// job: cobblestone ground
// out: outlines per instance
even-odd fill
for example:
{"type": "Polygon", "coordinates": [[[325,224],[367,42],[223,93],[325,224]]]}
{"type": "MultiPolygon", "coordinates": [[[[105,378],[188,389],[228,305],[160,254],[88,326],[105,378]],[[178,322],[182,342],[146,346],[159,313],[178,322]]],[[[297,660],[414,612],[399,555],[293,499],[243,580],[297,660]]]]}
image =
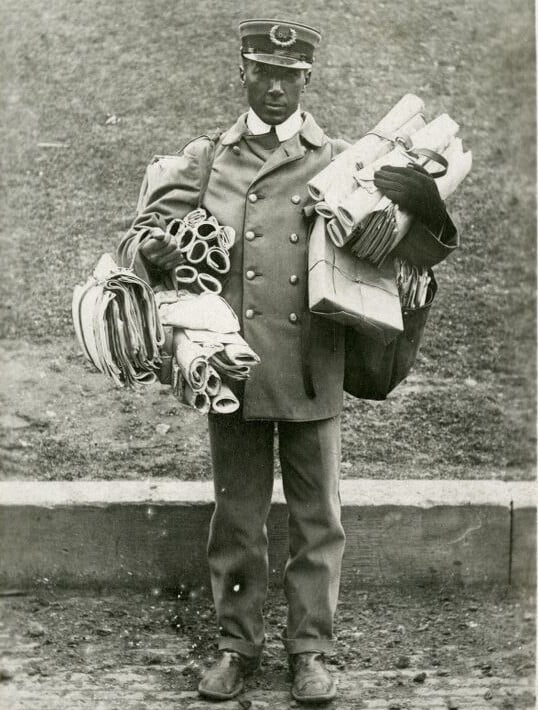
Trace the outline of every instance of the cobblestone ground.
{"type": "MultiPolygon", "coordinates": [[[[198,698],[195,688],[203,668],[215,652],[213,635],[215,623],[207,591],[182,587],[175,594],[154,589],[152,594],[79,595],[47,589],[46,583],[42,589],[26,594],[19,590],[5,590],[0,598],[1,617],[0,706],[3,710],[171,710],[201,710],[215,706],[198,698]]],[[[430,588],[419,590],[343,590],[337,621],[338,651],[328,659],[340,687],[338,699],[325,707],[346,710],[457,710],[519,710],[535,708],[535,604],[529,596],[504,589],[472,590],[460,588],[430,588]]],[[[268,641],[261,670],[250,679],[241,697],[218,705],[223,710],[281,710],[298,707],[289,694],[286,660],[278,640],[286,610],[279,592],[274,591],[267,606],[268,641]]]]}

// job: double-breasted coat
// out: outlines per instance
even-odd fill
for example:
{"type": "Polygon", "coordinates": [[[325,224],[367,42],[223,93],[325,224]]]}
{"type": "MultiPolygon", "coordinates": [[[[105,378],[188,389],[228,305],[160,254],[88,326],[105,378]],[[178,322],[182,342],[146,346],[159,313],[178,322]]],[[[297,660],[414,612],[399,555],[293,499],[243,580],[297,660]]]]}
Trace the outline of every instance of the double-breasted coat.
{"type": "MultiPolygon", "coordinates": [[[[274,150],[266,160],[250,149],[245,138],[247,131],[245,114],[217,140],[203,205],[221,224],[234,227],[237,239],[231,251],[231,269],[222,293],[240,318],[244,338],[262,360],[244,386],[242,411],[245,419],[307,421],[334,417],[341,411],[343,398],[344,328],[338,324],[318,316],[308,317],[307,292],[307,256],[309,227],[307,182],[347,146],[346,142],[328,138],[310,115],[306,112],[301,130],[274,150]],[[306,357],[315,396],[307,392],[303,381],[306,357]]],[[[149,187],[144,206],[118,248],[122,264],[130,264],[136,239],[149,227],[165,227],[172,218],[185,216],[196,205],[206,177],[213,147],[206,136],[190,142],[162,171],[163,178],[149,187]]],[[[455,234],[444,235],[442,242],[425,229],[433,256],[429,261],[438,261],[457,244],[455,234]]],[[[155,283],[159,276],[139,257],[137,266],[155,283]]]]}

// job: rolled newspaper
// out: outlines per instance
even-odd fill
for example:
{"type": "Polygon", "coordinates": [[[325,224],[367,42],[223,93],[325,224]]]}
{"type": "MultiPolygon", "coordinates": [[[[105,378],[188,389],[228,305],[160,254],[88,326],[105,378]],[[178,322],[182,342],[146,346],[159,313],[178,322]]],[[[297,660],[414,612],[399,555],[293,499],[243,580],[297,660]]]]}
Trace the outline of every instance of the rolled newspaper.
{"type": "MultiPolygon", "coordinates": [[[[404,167],[410,162],[411,158],[408,152],[400,147],[396,147],[386,155],[379,158],[357,172],[355,176],[359,186],[349,196],[344,199],[336,211],[336,216],[348,235],[373,211],[384,195],[373,184],[375,171],[385,164],[390,165],[404,167]]],[[[442,114],[412,136],[412,148],[425,148],[438,152],[443,152],[448,146],[460,127],[446,114],[442,114]]]]}
{"type": "Polygon", "coordinates": [[[199,273],[196,281],[197,285],[202,292],[207,292],[216,294],[220,294],[222,290],[222,285],[220,281],[212,275],[205,273],[199,273]]]}
{"type": "Polygon", "coordinates": [[[197,269],[190,265],[181,265],[175,268],[175,275],[176,281],[180,284],[191,284],[195,283],[198,275],[197,269]]]}
{"type": "Polygon", "coordinates": [[[220,376],[218,372],[210,365],[209,370],[208,379],[206,387],[206,391],[209,397],[213,398],[221,391],[222,385],[222,381],[220,376]]]}
{"type": "Polygon", "coordinates": [[[208,246],[206,242],[195,239],[192,243],[190,249],[186,252],[186,256],[187,260],[190,264],[199,264],[205,261],[207,257],[208,250],[208,246]]]}
{"type": "Polygon", "coordinates": [[[201,347],[187,337],[182,330],[178,329],[174,331],[173,340],[173,345],[174,355],[184,379],[194,392],[199,392],[205,390],[209,374],[209,365],[208,360],[201,347]]]}
{"type": "Polygon", "coordinates": [[[236,234],[234,228],[230,226],[222,226],[218,233],[217,240],[218,244],[222,249],[229,250],[231,249],[235,242],[236,234]]]}
{"type": "Polygon", "coordinates": [[[203,241],[215,241],[217,240],[220,228],[218,224],[213,221],[208,219],[201,222],[197,224],[195,228],[196,234],[199,239],[203,241]]]}
{"type": "Polygon", "coordinates": [[[217,246],[213,246],[208,249],[206,257],[206,263],[215,273],[226,274],[230,269],[230,259],[227,251],[217,246]]]}
{"type": "Polygon", "coordinates": [[[227,385],[223,384],[218,394],[211,399],[211,411],[216,413],[225,414],[231,413],[238,410],[240,405],[238,399],[227,385]]]}
{"type": "Polygon", "coordinates": [[[392,146],[391,140],[399,136],[403,138],[416,131],[411,129],[417,123],[412,124],[411,128],[407,124],[412,121],[421,120],[421,115],[424,110],[424,103],[420,98],[412,94],[405,94],[376,125],[373,129],[354,144],[340,154],[325,168],[308,182],[308,190],[311,196],[315,201],[326,200],[328,190],[332,187],[337,194],[346,195],[353,189],[353,175],[356,171],[357,163],[367,164],[391,150],[392,146]]]}

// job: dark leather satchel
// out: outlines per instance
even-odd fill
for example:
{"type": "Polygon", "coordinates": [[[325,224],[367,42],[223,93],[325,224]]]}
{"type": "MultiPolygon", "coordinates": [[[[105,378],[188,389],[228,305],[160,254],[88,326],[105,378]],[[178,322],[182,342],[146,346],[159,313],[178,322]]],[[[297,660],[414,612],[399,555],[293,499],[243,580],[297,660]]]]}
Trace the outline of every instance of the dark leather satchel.
{"type": "Polygon", "coordinates": [[[425,305],[417,309],[402,308],[404,331],[388,344],[383,343],[359,332],[349,326],[345,329],[345,359],[344,390],[357,398],[377,400],[384,400],[387,396],[409,373],[415,362],[432,302],[437,290],[437,283],[430,269],[430,281],[425,305]]]}

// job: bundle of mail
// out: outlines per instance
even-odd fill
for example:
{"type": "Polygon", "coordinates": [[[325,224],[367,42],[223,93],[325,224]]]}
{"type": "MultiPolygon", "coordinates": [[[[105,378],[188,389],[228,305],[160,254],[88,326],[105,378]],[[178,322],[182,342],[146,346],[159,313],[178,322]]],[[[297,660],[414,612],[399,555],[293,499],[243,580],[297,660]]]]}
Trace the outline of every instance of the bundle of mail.
{"type": "Polygon", "coordinates": [[[208,292],[193,294],[186,291],[160,291],[156,295],[160,319],[166,331],[166,342],[164,350],[168,352],[168,364],[171,369],[170,378],[174,394],[182,402],[205,414],[210,411],[220,413],[230,413],[239,409],[239,401],[223,379],[242,380],[249,378],[251,367],[259,363],[259,358],[239,334],[240,325],[236,315],[227,302],[216,294],[208,292]]]}
{"type": "Polygon", "coordinates": [[[88,360],[101,372],[107,375],[118,385],[131,386],[156,382],[161,362],[160,352],[165,336],[160,320],[153,292],[146,282],[134,274],[132,270],[117,266],[112,256],[105,254],[100,259],[92,275],[84,286],[77,285],[74,290],[72,302],[72,312],[75,331],[81,347],[88,360]]]}
{"type": "Polygon", "coordinates": [[[432,280],[430,271],[424,267],[419,267],[412,265],[404,259],[396,258],[395,262],[396,280],[402,309],[417,309],[426,305],[428,300],[429,291],[429,287],[432,280]]]}
{"type": "Polygon", "coordinates": [[[239,334],[240,326],[236,315],[224,299],[211,291],[194,294],[187,291],[162,291],[156,293],[130,269],[117,266],[112,256],[105,254],[100,259],[92,275],[84,286],[76,286],[73,293],[72,312],[76,334],[84,355],[98,370],[112,379],[116,385],[131,387],[163,381],[163,369],[167,368],[173,391],[180,401],[203,413],[209,412],[229,413],[239,409],[239,401],[224,380],[243,380],[249,377],[251,368],[260,360],[239,334]]]}
{"type": "Polygon", "coordinates": [[[220,293],[222,289],[221,278],[230,271],[230,261],[229,252],[235,241],[235,231],[232,227],[220,225],[215,217],[209,214],[202,207],[191,211],[183,219],[175,218],[167,225],[167,232],[177,245],[184,258],[184,262],[175,268],[173,275],[178,287],[197,293],[204,292],[220,293]]]}
{"type": "Polygon", "coordinates": [[[337,248],[349,242],[355,255],[368,260],[377,265],[381,264],[408,231],[412,222],[412,216],[392,203],[373,185],[374,173],[383,165],[401,166],[416,163],[426,167],[431,158],[424,158],[420,151],[424,149],[440,154],[448,165],[443,175],[435,178],[441,196],[444,200],[455,191],[470,171],[472,162],[472,152],[464,152],[461,139],[456,136],[460,126],[446,114],[442,114],[427,124],[423,118],[424,104],[419,97],[407,93],[376,126],[357,142],[340,154],[308,183],[309,192],[315,203],[315,211],[327,220],[327,233],[337,248]]]}

